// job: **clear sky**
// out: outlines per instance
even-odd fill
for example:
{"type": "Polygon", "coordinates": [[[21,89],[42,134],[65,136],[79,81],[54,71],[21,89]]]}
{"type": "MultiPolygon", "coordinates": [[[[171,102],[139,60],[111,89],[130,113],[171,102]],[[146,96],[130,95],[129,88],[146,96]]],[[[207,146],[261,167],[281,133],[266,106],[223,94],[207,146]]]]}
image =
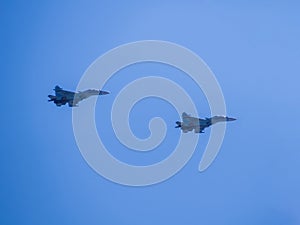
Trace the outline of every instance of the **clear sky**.
{"type": "MultiPolygon", "coordinates": [[[[167,224],[244,225],[300,225],[300,156],[299,133],[300,97],[299,92],[300,26],[299,3],[295,1],[198,1],[91,1],[8,1],[0,3],[1,33],[1,82],[2,86],[1,111],[1,148],[0,223],[4,225],[19,224],[27,225],[56,224],[163,225],[167,224]],[[147,187],[129,187],[113,183],[100,176],[91,169],[80,154],[72,131],[72,110],[67,106],[59,108],[46,100],[56,84],[68,90],[74,90],[87,67],[98,57],[114,47],[130,42],[149,39],[170,41],[186,47],[198,54],[211,68],[221,85],[226,102],[228,115],[239,119],[228,125],[221,151],[214,163],[203,173],[198,172],[198,165],[209,137],[209,129],[201,137],[193,157],[181,171],[165,182],[147,187]]],[[[138,165],[145,165],[160,161],[171,153],[178,140],[180,130],[174,129],[174,123],[180,117],[170,105],[158,99],[143,100],[132,110],[131,119],[132,130],[140,139],[149,136],[148,123],[153,116],[160,116],[165,119],[168,130],[166,138],[161,147],[149,153],[138,154],[122,146],[114,136],[109,114],[113,100],[125,84],[142,76],[155,74],[168,77],[181,84],[194,99],[199,113],[203,117],[211,115],[204,95],[184,74],[173,68],[155,64],[142,64],[126,68],[115,75],[103,88],[112,92],[97,102],[96,115],[97,127],[103,135],[103,142],[112,148],[112,154],[121,160],[138,165]]]]}

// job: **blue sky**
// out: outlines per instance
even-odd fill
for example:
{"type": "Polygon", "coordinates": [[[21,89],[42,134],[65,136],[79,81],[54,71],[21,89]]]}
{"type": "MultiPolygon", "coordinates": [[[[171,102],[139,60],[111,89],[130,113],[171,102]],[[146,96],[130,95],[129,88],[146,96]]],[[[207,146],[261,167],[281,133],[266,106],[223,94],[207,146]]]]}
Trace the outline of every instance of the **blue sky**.
{"type": "MultiPolygon", "coordinates": [[[[129,2],[89,1],[13,1],[1,3],[1,69],[2,73],[1,142],[1,159],[0,216],[1,224],[122,224],[127,225],[178,224],[206,224],[210,225],[235,224],[254,224],[295,225],[300,224],[299,126],[298,117],[300,113],[298,88],[299,88],[300,29],[299,3],[295,1],[205,1],[174,1],[129,2]],[[56,84],[70,90],[75,89],[80,78],[89,65],[98,57],[114,47],[130,42],[149,39],[170,41],[189,48],[200,56],[214,72],[222,88],[226,103],[228,115],[238,118],[236,122],[229,124],[220,153],[209,169],[202,173],[198,173],[198,165],[209,137],[209,131],[202,135],[192,159],[179,173],[165,182],[147,187],[134,188],[115,184],[98,175],[87,165],[77,148],[72,128],[72,113],[69,107],[57,107],[46,99],[56,84]]],[[[135,154],[120,144],[114,135],[110,122],[110,109],[114,98],[124,85],[141,76],[155,73],[173,79],[184,87],[195,101],[199,114],[204,117],[210,114],[208,104],[202,92],[181,72],[163,65],[151,64],[141,64],[124,69],[115,75],[104,87],[113,93],[97,101],[96,120],[105,144],[111,146],[112,154],[124,161],[139,165],[151,164],[165,158],[178,140],[179,130],[174,129],[174,122],[180,118],[170,105],[158,99],[149,99],[141,102],[132,110],[132,129],[137,136],[144,138],[149,135],[148,122],[154,116],[164,117],[168,130],[166,139],[161,147],[151,153],[135,154]]]]}

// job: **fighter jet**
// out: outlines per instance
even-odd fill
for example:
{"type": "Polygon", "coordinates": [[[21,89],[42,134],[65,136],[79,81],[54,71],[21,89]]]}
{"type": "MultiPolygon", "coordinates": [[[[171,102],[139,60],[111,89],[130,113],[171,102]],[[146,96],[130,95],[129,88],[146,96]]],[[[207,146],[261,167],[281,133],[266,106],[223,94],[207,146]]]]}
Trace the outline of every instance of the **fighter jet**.
{"type": "Polygon", "coordinates": [[[55,92],[55,96],[51,95],[49,95],[47,96],[51,99],[47,100],[50,102],[52,101],[59,107],[68,103],[69,107],[74,107],[78,106],[78,103],[83,100],[91,96],[96,95],[104,95],[109,94],[109,92],[100,90],[93,90],[91,89],[83,91],[75,92],[63,90],[62,88],[57,85],[56,85],[54,89],[53,89],[55,92]]]}
{"type": "Polygon", "coordinates": [[[178,121],[176,123],[177,126],[174,128],[181,128],[181,130],[185,133],[189,132],[194,130],[195,133],[203,133],[204,129],[210,126],[219,122],[232,121],[236,120],[235,118],[231,118],[223,116],[215,116],[210,118],[206,118],[204,119],[192,117],[186,113],[184,111],[182,114],[182,122],[178,121]]]}

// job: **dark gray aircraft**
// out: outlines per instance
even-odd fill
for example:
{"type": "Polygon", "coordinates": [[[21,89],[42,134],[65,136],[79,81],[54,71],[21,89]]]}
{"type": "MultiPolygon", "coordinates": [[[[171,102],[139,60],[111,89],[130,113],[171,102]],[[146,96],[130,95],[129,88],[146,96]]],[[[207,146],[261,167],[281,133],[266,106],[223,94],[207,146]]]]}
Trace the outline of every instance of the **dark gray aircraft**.
{"type": "Polygon", "coordinates": [[[204,119],[192,117],[186,113],[182,113],[182,122],[178,121],[176,122],[177,126],[174,128],[181,128],[181,130],[185,133],[189,132],[194,130],[195,133],[203,133],[204,129],[210,126],[219,122],[233,121],[237,119],[234,118],[231,118],[223,116],[215,116],[210,118],[206,118],[204,119]]]}
{"type": "Polygon", "coordinates": [[[78,103],[83,100],[91,96],[96,95],[104,95],[109,94],[109,92],[100,90],[91,90],[91,89],[80,92],[82,91],[80,91],[76,93],[75,92],[63,90],[62,88],[57,85],[56,85],[54,89],[53,89],[55,92],[55,96],[51,95],[49,95],[47,96],[51,99],[47,100],[50,102],[53,101],[57,106],[61,106],[66,104],[67,102],[69,106],[69,107],[73,107],[78,106],[78,103]]]}

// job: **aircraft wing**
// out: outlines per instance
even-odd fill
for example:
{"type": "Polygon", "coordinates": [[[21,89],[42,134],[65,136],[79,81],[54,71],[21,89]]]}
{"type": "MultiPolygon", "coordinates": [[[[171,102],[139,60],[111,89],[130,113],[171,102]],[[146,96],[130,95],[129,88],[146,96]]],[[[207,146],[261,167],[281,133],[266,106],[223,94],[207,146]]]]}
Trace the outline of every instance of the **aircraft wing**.
{"type": "Polygon", "coordinates": [[[198,127],[194,127],[194,132],[197,133],[205,133],[203,132],[205,128],[206,127],[202,128],[200,127],[202,126],[196,126],[198,127]]]}
{"type": "Polygon", "coordinates": [[[203,133],[204,129],[207,127],[206,122],[206,120],[200,119],[195,117],[191,117],[191,116],[184,112],[182,115],[182,127],[181,125],[182,130],[187,131],[185,132],[194,130],[195,133],[203,133]]]}
{"type": "Polygon", "coordinates": [[[56,106],[61,106],[66,104],[68,102],[64,101],[55,101],[54,104],[55,102],[56,106]]]}
{"type": "Polygon", "coordinates": [[[192,124],[191,123],[191,121],[190,117],[184,117],[183,119],[182,117],[183,124],[188,125],[192,124]]]}
{"type": "Polygon", "coordinates": [[[55,95],[58,97],[64,97],[68,99],[71,98],[73,98],[75,94],[75,92],[69,91],[63,89],[58,86],[56,86],[54,90],[55,90],[55,95]]]}
{"type": "Polygon", "coordinates": [[[184,111],[182,114],[182,118],[183,124],[187,126],[191,126],[193,123],[194,117],[192,117],[186,113],[184,111]]]}
{"type": "Polygon", "coordinates": [[[69,107],[74,107],[78,106],[77,103],[79,103],[74,101],[74,100],[69,100],[68,103],[69,107]]]}
{"type": "Polygon", "coordinates": [[[200,126],[195,126],[194,129],[195,134],[196,133],[200,133],[201,131],[200,126]]]}

